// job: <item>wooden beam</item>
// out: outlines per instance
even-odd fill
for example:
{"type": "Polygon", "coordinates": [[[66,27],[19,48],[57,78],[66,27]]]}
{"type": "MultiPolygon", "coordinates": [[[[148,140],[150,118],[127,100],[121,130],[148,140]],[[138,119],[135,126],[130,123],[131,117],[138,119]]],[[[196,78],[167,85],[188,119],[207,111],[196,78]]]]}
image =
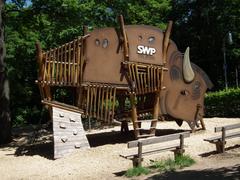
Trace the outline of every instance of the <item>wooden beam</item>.
{"type": "Polygon", "coordinates": [[[230,130],[238,128],[240,128],[240,123],[236,124],[219,127],[215,127],[215,132],[218,132],[222,131],[223,127],[226,129],[224,130],[230,130]]]}
{"type": "Polygon", "coordinates": [[[181,133],[172,134],[164,136],[153,137],[145,139],[143,139],[132,141],[128,143],[128,148],[138,147],[136,146],[138,146],[138,142],[141,141],[143,145],[148,145],[158,143],[174,140],[179,139],[181,134],[182,134],[184,138],[186,137],[190,137],[190,132],[185,132],[181,133]]]}
{"type": "Polygon", "coordinates": [[[166,62],[167,51],[169,43],[169,40],[171,32],[173,22],[171,21],[169,21],[167,28],[164,34],[163,45],[163,58],[162,56],[163,60],[164,65],[166,62]]]}

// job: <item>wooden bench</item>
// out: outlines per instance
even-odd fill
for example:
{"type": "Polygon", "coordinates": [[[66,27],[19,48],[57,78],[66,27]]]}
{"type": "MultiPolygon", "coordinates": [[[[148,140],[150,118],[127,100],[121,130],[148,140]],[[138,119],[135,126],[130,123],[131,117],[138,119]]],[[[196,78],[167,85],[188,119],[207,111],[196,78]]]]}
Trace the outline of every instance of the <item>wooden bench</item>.
{"type": "Polygon", "coordinates": [[[232,130],[240,128],[240,124],[235,124],[226,126],[219,127],[215,127],[215,133],[220,132],[222,132],[222,134],[217,136],[205,139],[203,140],[208,142],[211,143],[212,143],[216,145],[216,148],[217,152],[222,153],[226,152],[225,151],[226,138],[227,139],[232,139],[230,138],[240,137],[240,131],[234,132],[230,132],[227,130],[232,130]]]}
{"type": "Polygon", "coordinates": [[[154,154],[165,151],[169,151],[169,150],[174,152],[175,157],[178,155],[182,155],[184,152],[184,138],[189,137],[190,137],[190,132],[182,132],[184,133],[179,133],[168,135],[156,137],[152,137],[144,139],[141,139],[133,141],[128,142],[128,148],[132,148],[137,147],[138,151],[133,153],[121,154],[120,156],[127,159],[131,159],[133,162],[133,166],[135,167],[142,166],[143,156],[154,154]],[[151,145],[155,144],[159,144],[165,142],[172,141],[175,140],[180,140],[179,143],[172,144],[170,145],[157,147],[153,148],[153,147],[143,150],[143,146],[151,145]]]}

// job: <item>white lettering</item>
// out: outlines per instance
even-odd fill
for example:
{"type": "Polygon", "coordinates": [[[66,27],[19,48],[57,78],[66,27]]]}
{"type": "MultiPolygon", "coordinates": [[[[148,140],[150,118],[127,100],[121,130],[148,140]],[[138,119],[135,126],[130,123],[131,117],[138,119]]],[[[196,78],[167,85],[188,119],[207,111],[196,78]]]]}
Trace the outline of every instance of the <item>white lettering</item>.
{"type": "Polygon", "coordinates": [[[156,49],[154,48],[153,48],[146,46],[140,45],[138,46],[137,47],[137,52],[138,54],[151,55],[151,56],[156,53],[156,49]]]}

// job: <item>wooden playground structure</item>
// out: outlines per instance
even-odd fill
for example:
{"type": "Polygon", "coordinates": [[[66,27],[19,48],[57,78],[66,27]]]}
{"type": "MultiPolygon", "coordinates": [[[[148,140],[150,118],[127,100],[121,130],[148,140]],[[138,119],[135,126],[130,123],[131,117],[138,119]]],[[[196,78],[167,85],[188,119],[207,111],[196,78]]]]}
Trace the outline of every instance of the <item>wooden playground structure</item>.
{"type": "Polygon", "coordinates": [[[125,25],[122,15],[119,19],[120,26],[119,30],[110,27],[106,28],[96,29],[89,33],[86,27],[82,36],[68,43],[47,51],[43,51],[39,42],[36,46],[37,50],[37,59],[39,67],[39,71],[37,83],[41,92],[42,103],[46,105],[51,113],[53,107],[71,111],[71,109],[75,110],[89,118],[94,118],[98,121],[104,124],[110,125],[116,120],[121,122],[127,127],[126,117],[130,117],[133,124],[134,132],[136,138],[154,136],[158,119],[168,119],[175,120],[180,126],[185,120],[193,130],[201,124],[202,128],[206,129],[202,119],[204,112],[204,96],[206,89],[212,87],[212,83],[204,72],[197,66],[190,62],[189,53],[189,47],[184,54],[179,52],[175,44],[170,38],[172,26],[172,22],[170,21],[165,32],[156,27],[141,25],[125,25]],[[71,107],[69,105],[57,102],[54,99],[52,91],[53,87],[70,87],[74,89],[74,102],[71,107]],[[142,134],[141,123],[147,121],[151,124],[148,134],[142,134]],[[130,109],[126,109],[126,99],[130,101],[130,109]],[[146,113],[151,114],[152,117],[148,119],[144,118],[146,113]]]}

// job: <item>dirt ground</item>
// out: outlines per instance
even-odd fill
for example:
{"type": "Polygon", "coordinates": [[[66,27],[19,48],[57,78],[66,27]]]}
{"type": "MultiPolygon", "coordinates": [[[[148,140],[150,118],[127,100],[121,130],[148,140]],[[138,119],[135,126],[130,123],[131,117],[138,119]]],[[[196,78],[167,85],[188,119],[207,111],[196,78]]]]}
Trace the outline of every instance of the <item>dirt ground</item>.
{"type": "MultiPolygon", "coordinates": [[[[119,126],[114,128],[99,130],[93,130],[87,134],[91,149],[79,150],[64,158],[53,160],[53,146],[51,133],[43,129],[43,130],[32,132],[32,128],[19,129],[14,131],[14,141],[10,144],[0,147],[0,179],[126,179],[123,175],[126,170],[132,167],[132,161],[119,157],[119,154],[124,153],[128,151],[126,143],[133,139],[133,131],[128,135],[121,135],[119,126]]],[[[162,174],[157,173],[146,176],[138,177],[134,179],[203,179],[240,179],[240,142],[239,138],[235,138],[227,140],[227,151],[223,154],[216,154],[214,145],[204,141],[202,139],[214,136],[214,127],[219,126],[240,123],[240,118],[204,118],[207,130],[203,131],[192,132],[190,137],[185,139],[186,149],[186,154],[188,154],[198,162],[195,165],[175,172],[170,172],[162,174]]],[[[157,136],[190,130],[188,126],[185,122],[180,128],[175,122],[164,121],[166,122],[158,122],[158,129],[156,133],[157,136]]],[[[144,160],[143,165],[150,165],[150,160],[163,159],[174,156],[172,152],[165,152],[148,156],[144,160]]]]}

